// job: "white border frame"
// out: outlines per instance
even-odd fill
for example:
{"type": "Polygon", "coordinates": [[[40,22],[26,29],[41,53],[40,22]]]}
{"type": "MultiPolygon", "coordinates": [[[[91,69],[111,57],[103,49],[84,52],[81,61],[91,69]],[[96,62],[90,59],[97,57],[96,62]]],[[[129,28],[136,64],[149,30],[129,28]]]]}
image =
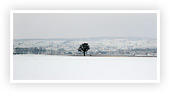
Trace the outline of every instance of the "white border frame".
{"type": "Polygon", "coordinates": [[[10,10],[10,83],[160,83],[160,10],[10,10]],[[13,80],[13,13],[156,13],[157,15],[157,80],[13,80]]]}

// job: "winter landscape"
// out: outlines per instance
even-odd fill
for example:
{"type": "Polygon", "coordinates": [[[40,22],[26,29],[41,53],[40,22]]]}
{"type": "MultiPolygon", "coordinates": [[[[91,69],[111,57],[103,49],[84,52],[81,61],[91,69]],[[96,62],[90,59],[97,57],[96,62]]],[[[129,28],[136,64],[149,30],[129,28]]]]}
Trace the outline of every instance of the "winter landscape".
{"type": "Polygon", "coordinates": [[[157,37],[157,21],[155,13],[88,13],[45,13],[14,13],[13,16],[13,32],[14,30],[13,39],[13,80],[157,80],[157,37]]]}

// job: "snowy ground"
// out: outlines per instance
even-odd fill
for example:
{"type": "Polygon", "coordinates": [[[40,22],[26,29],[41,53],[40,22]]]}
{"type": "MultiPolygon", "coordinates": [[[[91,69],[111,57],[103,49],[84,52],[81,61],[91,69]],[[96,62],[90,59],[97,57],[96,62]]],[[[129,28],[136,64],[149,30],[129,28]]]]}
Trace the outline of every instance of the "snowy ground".
{"type": "Polygon", "coordinates": [[[46,55],[48,56],[42,55],[14,55],[13,70],[13,76],[14,80],[156,80],[157,72],[157,64],[156,57],[72,57],[56,56],[46,55]]]}

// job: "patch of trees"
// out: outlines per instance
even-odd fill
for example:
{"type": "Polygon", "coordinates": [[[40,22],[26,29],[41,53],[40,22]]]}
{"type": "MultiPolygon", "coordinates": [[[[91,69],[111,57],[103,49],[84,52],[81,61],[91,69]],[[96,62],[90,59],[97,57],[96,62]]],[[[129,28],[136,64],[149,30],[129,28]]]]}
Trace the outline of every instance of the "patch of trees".
{"type": "Polygon", "coordinates": [[[135,49],[131,49],[131,51],[154,51],[156,54],[157,50],[156,48],[154,49],[147,48],[143,49],[137,48],[135,49]]]}
{"type": "Polygon", "coordinates": [[[41,47],[37,48],[39,47],[26,48],[24,48],[16,47],[18,48],[14,48],[14,50],[13,54],[44,54],[46,51],[46,49],[41,47]]]}

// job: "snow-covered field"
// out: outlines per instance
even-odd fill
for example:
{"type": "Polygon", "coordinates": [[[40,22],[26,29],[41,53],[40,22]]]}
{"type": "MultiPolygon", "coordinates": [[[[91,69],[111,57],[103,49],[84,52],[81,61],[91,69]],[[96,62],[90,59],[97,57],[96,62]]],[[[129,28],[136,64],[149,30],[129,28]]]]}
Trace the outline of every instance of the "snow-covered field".
{"type": "Polygon", "coordinates": [[[13,79],[16,80],[156,80],[157,74],[157,64],[156,57],[70,57],[46,55],[14,55],[13,66],[13,79]]]}

